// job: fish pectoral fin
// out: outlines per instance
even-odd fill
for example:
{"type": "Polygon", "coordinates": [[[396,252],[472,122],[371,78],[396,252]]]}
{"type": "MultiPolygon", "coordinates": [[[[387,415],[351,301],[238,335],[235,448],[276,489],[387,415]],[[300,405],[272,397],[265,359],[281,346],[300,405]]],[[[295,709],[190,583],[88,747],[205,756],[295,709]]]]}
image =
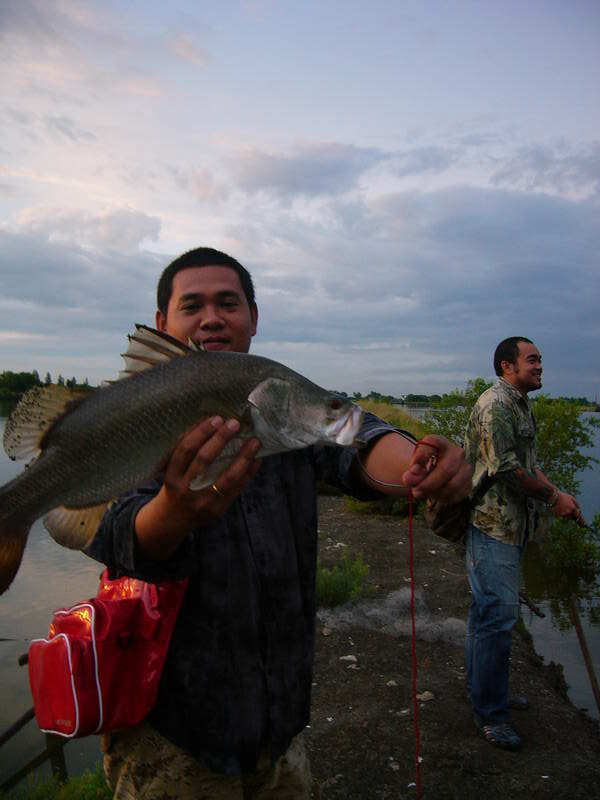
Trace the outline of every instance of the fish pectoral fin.
{"type": "Polygon", "coordinates": [[[136,373],[150,369],[158,365],[186,355],[192,352],[192,348],[169,335],[165,333],[141,324],[136,324],[136,331],[128,336],[128,347],[126,352],[122,354],[126,366],[119,374],[119,379],[126,378],[136,373]]]}
{"type": "Polygon", "coordinates": [[[60,385],[49,385],[45,386],[34,387],[25,393],[7,420],[4,435],[4,450],[11,459],[22,459],[38,456],[42,447],[42,441],[45,435],[57,418],[64,414],[73,403],[81,400],[86,394],[60,385]]]}
{"type": "Polygon", "coordinates": [[[51,511],[45,516],[43,522],[45,527],[55,541],[59,544],[70,549],[82,550],[91,542],[97,531],[103,515],[111,504],[104,502],[99,505],[85,508],[69,508],[62,506],[51,511]]]}

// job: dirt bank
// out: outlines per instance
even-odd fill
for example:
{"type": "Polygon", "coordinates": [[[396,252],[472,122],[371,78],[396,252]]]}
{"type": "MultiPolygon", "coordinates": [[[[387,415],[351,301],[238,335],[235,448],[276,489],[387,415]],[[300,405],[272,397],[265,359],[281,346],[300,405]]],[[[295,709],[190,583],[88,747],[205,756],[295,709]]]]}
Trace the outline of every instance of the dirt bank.
{"type": "MultiPolygon", "coordinates": [[[[419,703],[422,798],[482,798],[486,800],[530,798],[591,799],[600,795],[600,736],[598,725],[572,706],[566,697],[561,669],[544,665],[527,638],[514,636],[511,682],[512,691],[529,695],[532,706],[527,712],[514,712],[513,721],[525,743],[517,754],[492,747],[477,735],[466,699],[462,648],[469,595],[462,554],[415,523],[415,574],[418,593],[417,622],[418,693],[431,693],[433,697],[419,703]]],[[[409,548],[406,519],[359,515],[345,510],[343,498],[326,496],[320,499],[320,559],[327,566],[338,562],[344,549],[354,557],[361,553],[370,568],[369,585],[374,593],[370,602],[348,612],[319,615],[311,726],[306,735],[316,781],[315,798],[336,799],[415,798],[414,734],[411,692],[411,645],[408,610],[409,548]]]]}

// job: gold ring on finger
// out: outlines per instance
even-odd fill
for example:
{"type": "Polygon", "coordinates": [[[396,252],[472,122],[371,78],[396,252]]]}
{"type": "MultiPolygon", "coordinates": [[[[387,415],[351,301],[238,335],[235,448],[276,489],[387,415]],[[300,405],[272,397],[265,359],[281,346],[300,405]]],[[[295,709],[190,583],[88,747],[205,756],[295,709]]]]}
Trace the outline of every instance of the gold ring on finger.
{"type": "Polygon", "coordinates": [[[214,482],[210,487],[218,497],[224,497],[224,495],[216,485],[214,482]]]}

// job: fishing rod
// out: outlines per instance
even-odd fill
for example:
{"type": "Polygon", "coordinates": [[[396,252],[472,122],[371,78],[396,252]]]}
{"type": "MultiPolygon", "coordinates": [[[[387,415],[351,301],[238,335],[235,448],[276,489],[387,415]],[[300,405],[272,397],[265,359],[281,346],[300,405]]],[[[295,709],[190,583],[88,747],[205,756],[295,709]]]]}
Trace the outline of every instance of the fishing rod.
{"type": "Polygon", "coordinates": [[[568,518],[575,522],[578,526],[594,534],[598,534],[598,529],[586,522],[585,518],[584,518],[579,505],[574,515],[568,518]]]}

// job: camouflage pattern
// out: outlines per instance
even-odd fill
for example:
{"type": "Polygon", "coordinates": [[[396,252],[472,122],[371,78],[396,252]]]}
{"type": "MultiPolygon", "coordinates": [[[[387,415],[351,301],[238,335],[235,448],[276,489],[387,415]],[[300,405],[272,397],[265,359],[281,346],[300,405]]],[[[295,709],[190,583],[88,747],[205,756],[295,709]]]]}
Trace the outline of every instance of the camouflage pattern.
{"type": "MultiPolygon", "coordinates": [[[[536,424],[529,400],[502,377],[480,396],[473,410],[466,429],[465,442],[466,459],[474,469],[473,484],[476,488],[484,475],[497,476],[520,467],[532,475],[536,464],[536,424]]],[[[502,480],[496,480],[473,511],[472,523],[489,536],[509,544],[522,545],[527,532],[530,539],[534,531],[537,502],[517,492],[502,480]]]]}
{"type": "Polygon", "coordinates": [[[204,767],[197,760],[163,737],[145,722],[134,728],[103,737],[104,769],[109,786],[114,793],[114,800],[208,800],[309,800],[311,788],[311,773],[302,735],[295,737],[285,754],[273,765],[267,752],[261,753],[255,774],[247,776],[228,776],[212,772],[204,767]]]}

